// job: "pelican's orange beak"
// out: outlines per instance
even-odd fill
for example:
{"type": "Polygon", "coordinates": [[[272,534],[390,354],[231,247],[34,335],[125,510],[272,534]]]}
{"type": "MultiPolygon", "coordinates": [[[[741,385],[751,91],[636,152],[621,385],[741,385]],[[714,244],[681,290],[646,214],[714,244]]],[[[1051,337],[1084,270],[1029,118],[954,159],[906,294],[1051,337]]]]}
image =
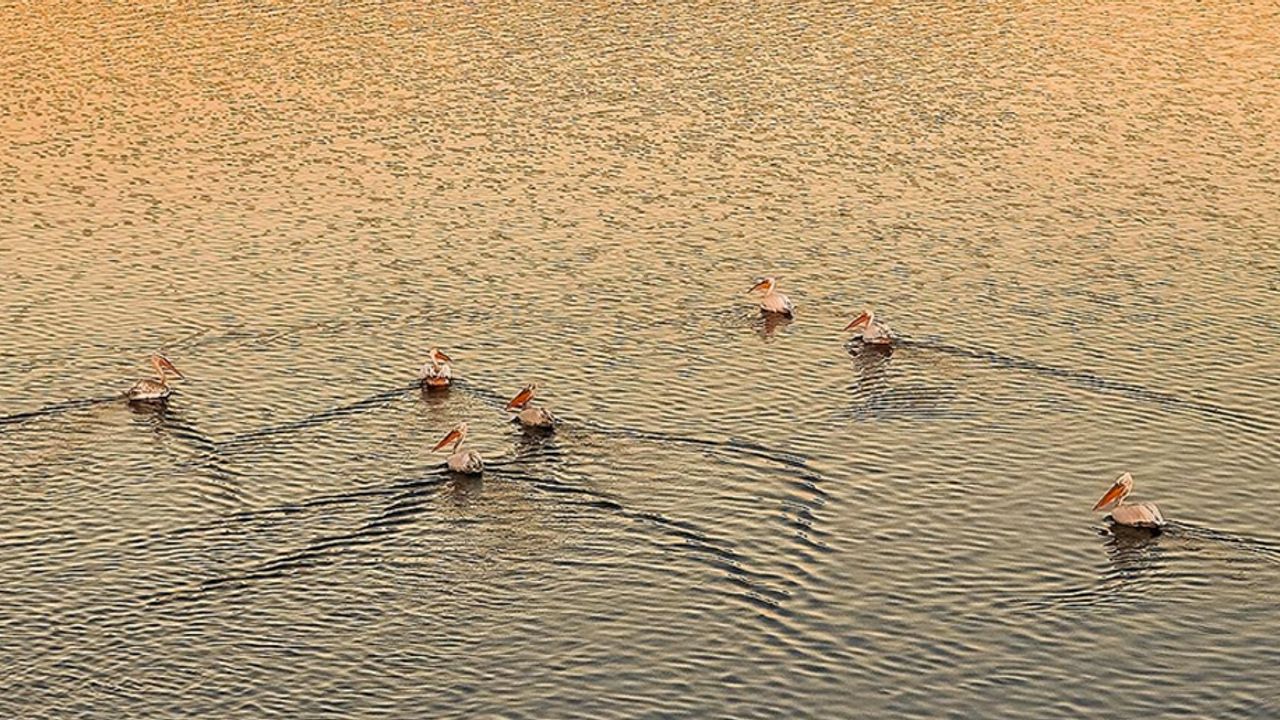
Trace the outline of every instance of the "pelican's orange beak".
{"type": "Polygon", "coordinates": [[[863,324],[867,323],[871,317],[865,312],[864,312],[851,322],[845,329],[846,331],[854,329],[863,324]]]}
{"type": "Polygon", "coordinates": [[[452,363],[452,358],[441,351],[436,350],[435,355],[435,359],[438,361],[448,362],[452,363]]]}
{"type": "Polygon", "coordinates": [[[1115,483],[1102,497],[1093,507],[1093,511],[1097,512],[1120,498],[1124,491],[1124,486],[1120,483],[1115,483]]]}
{"type": "Polygon", "coordinates": [[[460,433],[456,428],[447,434],[432,450],[432,452],[436,452],[454,442],[460,438],[460,433]]]}
{"type": "Polygon", "coordinates": [[[158,365],[166,371],[173,373],[178,379],[185,379],[185,377],[173,364],[173,363],[163,356],[156,356],[156,361],[158,365]]]}
{"type": "Polygon", "coordinates": [[[771,285],[771,281],[768,279],[766,279],[761,281],[754,285],[751,289],[747,291],[747,294],[763,289],[767,289],[771,285]]]}
{"type": "Polygon", "coordinates": [[[506,410],[509,411],[522,409],[532,398],[534,394],[534,389],[530,386],[525,388],[507,403],[506,410]]]}

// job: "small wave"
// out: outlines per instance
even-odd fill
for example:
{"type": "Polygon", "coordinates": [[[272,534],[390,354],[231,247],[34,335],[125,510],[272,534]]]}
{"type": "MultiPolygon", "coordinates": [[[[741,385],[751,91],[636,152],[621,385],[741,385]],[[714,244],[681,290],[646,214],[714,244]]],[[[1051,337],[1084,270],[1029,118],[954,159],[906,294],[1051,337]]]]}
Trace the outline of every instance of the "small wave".
{"type": "MultiPolygon", "coordinates": [[[[1116,527],[1099,528],[1098,534],[1106,539],[1105,546],[1109,555],[1109,567],[1095,581],[1083,586],[1062,590],[1012,605],[1011,609],[1032,612],[1053,608],[1086,608],[1131,603],[1172,585],[1185,590],[1209,586],[1215,578],[1228,576],[1228,570],[1212,567],[1192,572],[1185,562],[1196,549],[1205,545],[1216,545],[1233,553],[1245,553],[1268,564],[1280,565],[1280,543],[1237,535],[1181,522],[1171,523],[1158,533],[1139,529],[1116,527]]],[[[1187,601],[1186,593],[1161,592],[1160,599],[1164,602],[1187,601]]]]}
{"type": "Polygon", "coordinates": [[[0,426],[23,423],[29,421],[53,416],[73,410],[81,409],[122,399],[120,395],[115,396],[75,399],[49,405],[33,410],[0,417],[0,426]]]}
{"type": "Polygon", "coordinates": [[[1214,420],[1260,433],[1274,431],[1274,423],[1269,420],[1259,419],[1239,410],[1209,402],[1186,398],[1170,393],[1153,390],[1136,384],[1109,379],[1093,373],[1046,365],[1030,359],[1005,354],[983,348],[972,348],[931,341],[904,340],[902,345],[935,351],[954,356],[984,361],[999,367],[1021,370],[1066,381],[1083,388],[1119,394],[1129,398],[1171,409],[1195,412],[1214,420]]]}
{"type": "Polygon", "coordinates": [[[249,431],[234,436],[217,444],[224,449],[231,449],[254,441],[267,439],[307,429],[336,420],[345,418],[383,406],[417,386],[417,383],[380,392],[365,398],[344,405],[314,413],[299,420],[249,431]]]}

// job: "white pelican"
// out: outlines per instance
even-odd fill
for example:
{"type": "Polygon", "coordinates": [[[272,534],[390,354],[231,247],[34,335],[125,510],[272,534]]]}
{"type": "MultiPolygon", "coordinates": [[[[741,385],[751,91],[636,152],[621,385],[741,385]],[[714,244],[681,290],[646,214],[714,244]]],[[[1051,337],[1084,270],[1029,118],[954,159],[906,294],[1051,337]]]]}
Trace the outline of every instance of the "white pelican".
{"type": "Polygon", "coordinates": [[[772,277],[765,277],[750,289],[748,293],[759,291],[763,292],[760,304],[761,309],[766,312],[789,316],[793,315],[794,305],[788,297],[776,291],[776,280],[772,277]]]}
{"type": "Polygon", "coordinates": [[[1124,504],[1124,500],[1132,490],[1133,479],[1130,473],[1124,472],[1093,507],[1094,512],[1111,507],[1110,517],[1116,524],[1133,527],[1158,529],[1165,525],[1166,521],[1157,505],[1149,502],[1136,503],[1129,505],[1124,504]]]}
{"type": "Polygon", "coordinates": [[[438,451],[452,443],[454,447],[453,452],[447,457],[447,467],[453,472],[470,475],[479,475],[483,470],[483,462],[479,454],[473,451],[463,449],[462,445],[466,437],[469,427],[468,422],[462,422],[454,428],[433,448],[432,452],[438,451]]]}
{"type": "Polygon", "coordinates": [[[527,429],[549,430],[554,428],[556,421],[555,417],[545,408],[529,404],[533,398],[538,388],[537,383],[530,383],[509,401],[505,408],[509,412],[516,412],[514,419],[527,429]]]}
{"type": "Polygon", "coordinates": [[[861,328],[861,335],[856,337],[864,343],[872,345],[890,345],[894,342],[895,338],[891,329],[888,325],[876,319],[872,311],[866,310],[851,322],[845,329],[847,331],[861,328]]]}
{"type": "Polygon", "coordinates": [[[142,401],[163,400],[170,395],[171,389],[167,382],[167,377],[170,372],[178,379],[185,379],[181,372],[165,357],[159,354],[153,354],[150,359],[152,365],[158,377],[141,379],[136,382],[124,393],[124,397],[131,401],[142,401]]]}
{"type": "Polygon", "coordinates": [[[443,388],[449,386],[452,378],[451,363],[452,359],[437,348],[432,347],[428,353],[428,361],[420,368],[418,377],[421,383],[430,388],[443,388]]]}

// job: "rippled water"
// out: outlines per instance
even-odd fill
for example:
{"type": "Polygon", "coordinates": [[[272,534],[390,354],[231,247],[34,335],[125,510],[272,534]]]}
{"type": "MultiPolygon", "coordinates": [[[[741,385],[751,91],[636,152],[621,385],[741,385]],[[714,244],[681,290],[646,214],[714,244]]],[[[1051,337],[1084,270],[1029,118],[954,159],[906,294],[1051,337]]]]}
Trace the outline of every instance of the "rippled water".
{"type": "Polygon", "coordinates": [[[216,4],[19,3],[0,26],[0,665],[0,717],[555,716],[911,717],[1254,716],[1280,715],[1280,446],[1280,50],[1280,18],[1270,4],[739,5],[716,3],[431,3],[270,5],[233,0],[216,4]],[[1174,525],[1162,535],[1112,534],[1090,505],[1124,469],[1137,476],[1136,498],[1159,501],[1174,525]],[[163,411],[132,408],[115,399],[160,348],[189,376],[163,411]],[[526,439],[507,423],[500,402],[533,379],[565,424],[553,438],[526,439]],[[448,479],[430,445],[463,418],[492,466],[480,482],[448,479]],[[851,356],[840,328],[869,305],[908,338],[891,356],[851,356]],[[800,306],[793,323],[763,323],[743,291],[771,273],[800,306]],[[424,397],[412,378],[433,343],[455,356],[458,387],[424,397]]]}

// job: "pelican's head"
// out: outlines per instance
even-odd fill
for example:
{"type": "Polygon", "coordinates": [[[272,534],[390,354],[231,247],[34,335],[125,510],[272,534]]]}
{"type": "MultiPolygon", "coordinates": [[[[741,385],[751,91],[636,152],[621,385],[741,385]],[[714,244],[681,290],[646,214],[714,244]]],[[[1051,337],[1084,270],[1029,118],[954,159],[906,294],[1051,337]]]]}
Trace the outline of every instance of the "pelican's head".
{"type": "Polygon", "coordinates": [[[869,310],[865,310],[845,328],[846,331],[860,328],[868,326],[874,320],[874,316],[873,312],[869,310]]]}
{"type": "Polygon", "coordinates": [[[517,411],[523,409],[533,398],[538,388],[537,382],[528,385],[524,388],[514,397],[508,402],[505,409],[508,411],[517,411]]]}
{"type": "Polygon", "coordinates": [[[751,288],[748,293],[759,291],[766,294],[773,291],[776,285],[776,280],[772,277],[764,277],[751,288]]]}
{"type": "Polygon", "coordinates": [[[185,377],[173,364],[173,363],[161,354],[156,353],[151,356],[151,363],[157,374],[162,381],[167,378],[167,374],[171,374],[180,379],[185,379],[185,377]]]}
{"type": "Polygon", "coordinates": [[[448,446],[452,443],[456,447],[461,445],[468,431],[469,427],[468,422],[462,422],[456,426],[441,440],[433,447],[432,452],[436,452],[448,446]]]}
{"type": "Polygon", "coordinates": [[[432,347],[428,352],[428,356],[432,362],[439,364],[452,362],[452,358],[447,355],[436,347],[432,347]]]}
{"type": "Polygon", "coordinates": [[[1094,512],[1107,509],[1119,505],[1127,495],[1131,492],[1133,484],[1133,479],[1130,473],[1124,472],[1114,483],[1092,508],[1094,512]]]}

